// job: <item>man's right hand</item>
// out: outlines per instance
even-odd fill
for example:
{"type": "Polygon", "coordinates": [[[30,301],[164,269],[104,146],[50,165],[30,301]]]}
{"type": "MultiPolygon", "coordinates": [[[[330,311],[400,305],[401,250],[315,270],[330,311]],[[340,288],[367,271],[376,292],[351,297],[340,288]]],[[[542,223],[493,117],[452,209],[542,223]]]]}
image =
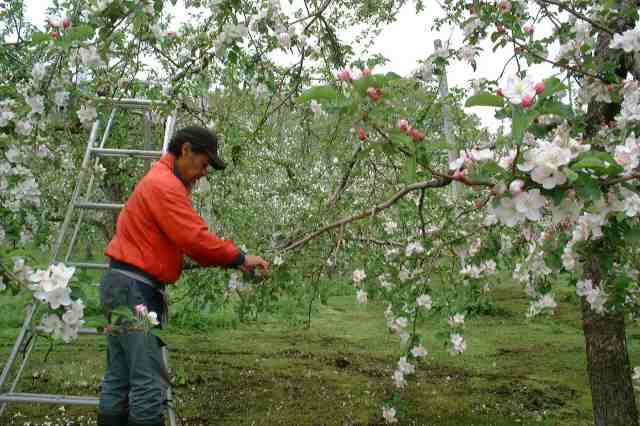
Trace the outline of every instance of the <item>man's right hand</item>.
{"type": "Polygon", "coordinates": [[[254,271],[256,267],[260,268],[260,269],[264,274],[268,273],[269,263],[259,256],[246,255],[243,265],[240,266],[239,269],[244,272],[249,272],[249,273],[254,271]]]}

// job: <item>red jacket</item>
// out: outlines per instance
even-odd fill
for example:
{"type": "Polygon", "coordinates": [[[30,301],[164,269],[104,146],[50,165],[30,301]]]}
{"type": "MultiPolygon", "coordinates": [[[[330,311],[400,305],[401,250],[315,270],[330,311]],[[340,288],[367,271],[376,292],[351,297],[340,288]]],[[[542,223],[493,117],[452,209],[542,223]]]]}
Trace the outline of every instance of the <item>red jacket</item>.
{"type": "Polygon", "coordinates": [[[165,154],[137,184],[131,196],[127,201],[118,218],[115,235],[107,247],[105,254],[111,258],[137,267],[164,283],[173,283],[179,279],[182,269],[183,256],[187,255],[203,266],[227,266],[236,262],[240,255],[240,251],[232,241],[219,239],[216,235],[208,231],[207,225],[194,209],[192,205],[190,192],[182,182],[174,173],[173,167],[175,158],[172,154],[165,154]]]}

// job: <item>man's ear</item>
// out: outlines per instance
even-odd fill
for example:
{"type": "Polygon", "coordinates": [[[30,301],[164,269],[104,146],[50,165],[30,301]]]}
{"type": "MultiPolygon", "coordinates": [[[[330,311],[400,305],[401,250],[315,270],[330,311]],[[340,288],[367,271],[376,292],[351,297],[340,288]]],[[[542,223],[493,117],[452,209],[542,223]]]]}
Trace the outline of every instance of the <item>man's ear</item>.
{"type": "Polygon", "coordinates": [[[186,142],[182,144],[181,149],[181,154],[183,157],[187,157],[191,152],[191,144],[188,142],[186,142]]]}

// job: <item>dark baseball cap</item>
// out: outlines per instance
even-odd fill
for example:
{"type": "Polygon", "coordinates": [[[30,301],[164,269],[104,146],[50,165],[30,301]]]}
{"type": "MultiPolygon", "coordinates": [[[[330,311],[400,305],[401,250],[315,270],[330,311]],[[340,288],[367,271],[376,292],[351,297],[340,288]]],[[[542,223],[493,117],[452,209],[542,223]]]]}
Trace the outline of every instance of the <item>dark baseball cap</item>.
{"type": "Polygon", "coordinates": [[[176,140],[181,140],[183,143],[188,142],[195,148],[194,152],[205,152],[209,158],[209,163],[215,170],[222,170],[226,168],[226,163],[218,156],[218,141],[217,137],[214,133],[203,127],[197,126],[190,126],[178,130],[174,138],[176,140]]]}

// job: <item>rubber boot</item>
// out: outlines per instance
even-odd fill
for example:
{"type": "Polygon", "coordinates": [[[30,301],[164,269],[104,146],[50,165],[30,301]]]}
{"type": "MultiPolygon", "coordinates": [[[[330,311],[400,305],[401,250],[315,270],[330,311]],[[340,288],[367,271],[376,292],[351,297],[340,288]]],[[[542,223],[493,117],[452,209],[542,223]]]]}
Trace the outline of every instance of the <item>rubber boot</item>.
{"type": "Polygon", "coordinates": [[[128,426],[165,426],[164,418],[160,418],[157,422],[151,423],[140,423],[130,419],[129,418],[128,423],[125,424],[128,426]]]}
{"type": "Polygon", "coordinates": [[[98,413],[97,426],[127,426],[127,421],[128,415],[114,415],[104,414],[98,413]]]}

